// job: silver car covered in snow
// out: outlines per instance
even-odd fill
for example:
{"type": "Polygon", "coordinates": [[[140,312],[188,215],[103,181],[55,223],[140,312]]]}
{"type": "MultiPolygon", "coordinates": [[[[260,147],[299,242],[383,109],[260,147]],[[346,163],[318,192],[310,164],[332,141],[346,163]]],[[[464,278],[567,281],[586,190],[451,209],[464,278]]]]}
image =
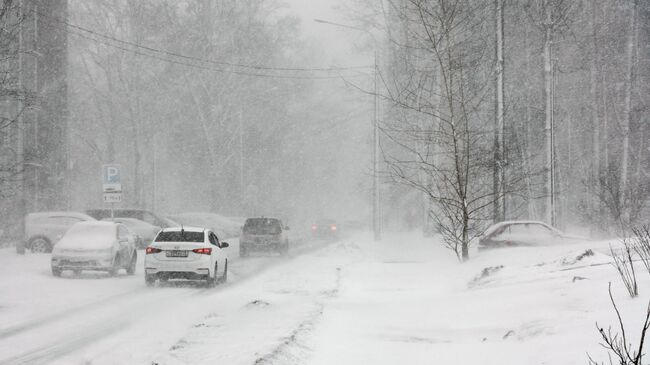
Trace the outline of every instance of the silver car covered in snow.
{"type": "Polygon", "coordinates": [[[69,229],[52,251],[51,264],[52,274],[59,277],[64,270],[71,270],[77,274],[83,270],[106,271],[111,275],[116,275],[120,269],[125,269],[130,276],[135,273],[137,258],[135,243],[135,235],[124,225],[119,223],[98,221],[81,222],[74,225],[69,229]]]}

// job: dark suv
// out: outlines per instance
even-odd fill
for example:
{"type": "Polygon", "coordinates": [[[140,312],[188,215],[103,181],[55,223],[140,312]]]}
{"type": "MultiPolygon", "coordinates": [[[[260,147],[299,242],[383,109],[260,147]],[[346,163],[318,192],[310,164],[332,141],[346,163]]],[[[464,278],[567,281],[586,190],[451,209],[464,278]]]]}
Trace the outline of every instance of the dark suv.
{"type": "Polygon", "coordinates": [[[244,257],[248,256],[250,252],[258,251],[267,252],[277,252],[283,255],[288,254],[289,247],[289,243],[287,235],[287,231],[289,227],[284,226],[280,220],[275,218],[248,218],[242,228],[240,239],[240,257],[244,257]]]}

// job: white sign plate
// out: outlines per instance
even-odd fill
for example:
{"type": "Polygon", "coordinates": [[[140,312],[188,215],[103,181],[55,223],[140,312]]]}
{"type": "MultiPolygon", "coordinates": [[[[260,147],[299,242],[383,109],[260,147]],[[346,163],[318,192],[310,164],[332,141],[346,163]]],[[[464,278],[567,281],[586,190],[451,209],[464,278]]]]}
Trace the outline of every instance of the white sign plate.
{"type": "Polygon", "coordinates": [[[103,199],[104,203],[120,203],[122,200],[122,193],[120,192],[112,192],[110,193],[104,193],[103,195],[103,199]]]}
{"type": "Polygon", "coordinates": [[[117,183],[112,183],[114,184],[103,184],[103,189],[104,193],[112,193],[121,192],[122,190],[121,184],[117,183]]]}

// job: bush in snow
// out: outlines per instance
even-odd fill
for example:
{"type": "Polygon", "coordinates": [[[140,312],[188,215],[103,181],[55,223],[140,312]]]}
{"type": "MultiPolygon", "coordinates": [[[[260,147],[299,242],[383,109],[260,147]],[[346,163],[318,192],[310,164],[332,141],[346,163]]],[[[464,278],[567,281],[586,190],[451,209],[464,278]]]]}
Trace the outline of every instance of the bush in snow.
{"type": "Polygon", "coordinates": [[[624,249],[615,249],[610,246],[610,250],[614,261],[613,264],[616,268],[630,296],[635,298],[638,294],[638,289],[634,264],[632,257],[633,249],[631,243],[627,240],[623,240],[624,249]]]}
{"type": "Polygon", "coordinates": [[[635,252],[636,252],[644,264],[649,274],[650,272],[650,225],[643,225],[645,226],[633,228],[633,232],[636,239],[637,243],[634,247],[635,252]]]}
{"type": "MultiPolygon", "coordinates": [[[[613,357],[618,365],[642,365],[642,361],[644,344],[650,325],[650,301],[646,311],[645,320],[640,335],[638,344],[633,344],[627,336],[625,327],[619,310],[613,298],[611,291],[611,282],[609,288],[609,297],[617,316],[620,332],[613,334],[611,326],[606,330],[602,328],[596,323],[597,328],[602,340],[601,346],[608,351],[609,364],[613,364],[612,359],[613,357]]],[[[599,364],[588,354],[590,365],[597,365],[599,364]]]]}

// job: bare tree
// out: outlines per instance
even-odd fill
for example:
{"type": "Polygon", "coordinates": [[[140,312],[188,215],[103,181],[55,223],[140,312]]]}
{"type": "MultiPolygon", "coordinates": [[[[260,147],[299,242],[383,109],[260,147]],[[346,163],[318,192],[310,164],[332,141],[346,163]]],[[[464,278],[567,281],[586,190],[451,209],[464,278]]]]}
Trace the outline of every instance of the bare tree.
{"type": "Polygon", "coordinates": [[[22,176],[22,163],[23,155],[21,126],[19,122],[26,109],[32,106],[35,101],[34,95],[26,91],[22,84],[21,63],[23,52],[21,48],[21,28],[24,18],[17,1],[9,0],[0,3],[0,60],[0,102],[3,107],[0,116],[0,199],[16,192],[18,183],[22,176]]]}
{"type": "Polygon", "coordinates": [[[488,11],[492,1],[436,1],[408,0],[400,3],[391,2],[391,9],[405,30],[405,37],[391,39],[391,43],[399,50],[396,61],[404,66],[384,79],[387,92],[386,98],[393,107],[392,121],[383,126],[383,131],[395,147],[386,157],[389,168],[388,174],[395,182],[405,184],[424,193],[436,205],[429,213],[448,247],[454,251],[460,260],[469,259],[469,243],[481,233],[486,222],[491,220],[490,210],[496,202],[521,183],[521,179],[511,178],[512,184],[496,191],[491,181],[495,170],[494,128],[485,127],[492,114],[487,102],[492,94],[490,87],[495,79],[494,69],[490,66],[488,55],[491,48],[480,29],[489,29],[488,11]]]}

